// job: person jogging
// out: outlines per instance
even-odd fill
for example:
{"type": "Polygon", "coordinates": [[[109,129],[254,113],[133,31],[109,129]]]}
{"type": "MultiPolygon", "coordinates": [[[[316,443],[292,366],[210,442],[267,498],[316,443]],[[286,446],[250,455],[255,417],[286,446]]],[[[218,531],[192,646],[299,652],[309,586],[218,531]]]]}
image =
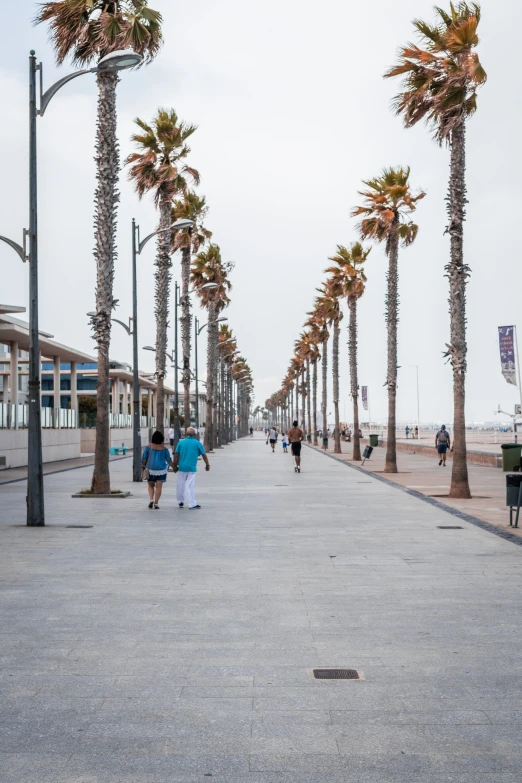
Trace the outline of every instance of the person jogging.
{"type": "Polygon", "coordinates": [[[289,430],[287,435],[295,462],[295,467],[294,469],[296,473],[300,473],[301,459],[301,444],[305,437],[303,430],[298,426],[298,422],[296,419],[293,423],[293,427],[289,430]]]}
{"type": "Polygon", "coordinates": [[[446,456],[448,448],[450,448],[450,436],[446,429],[444,423],[439,430],[436,435],[435,443],[438,453],[440,457],[439,466],[446,466],[446,456]]]}

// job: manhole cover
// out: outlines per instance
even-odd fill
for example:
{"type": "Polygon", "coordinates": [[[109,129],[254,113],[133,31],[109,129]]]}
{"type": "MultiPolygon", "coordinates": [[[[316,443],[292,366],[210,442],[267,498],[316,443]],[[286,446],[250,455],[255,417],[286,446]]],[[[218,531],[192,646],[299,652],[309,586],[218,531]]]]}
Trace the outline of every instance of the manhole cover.
{"type": "Polygon", "coordinates": [[[360,679],[358,671],[354,669],[313,669],[314,679],[329,680],[338,680],[343,679],[352,680],[356,680],[360,679]]]}
{"type": "Polygon", "coordinates": [[[438,526],[438,529],[449,530],[462,530],[465,529],[461,526],[438,526]]]}
{"type": "Polygon", "coordinates": [[[66,527],[69,529],[92,529],[93,527],[93,525],[67,525],[66,527]]]}

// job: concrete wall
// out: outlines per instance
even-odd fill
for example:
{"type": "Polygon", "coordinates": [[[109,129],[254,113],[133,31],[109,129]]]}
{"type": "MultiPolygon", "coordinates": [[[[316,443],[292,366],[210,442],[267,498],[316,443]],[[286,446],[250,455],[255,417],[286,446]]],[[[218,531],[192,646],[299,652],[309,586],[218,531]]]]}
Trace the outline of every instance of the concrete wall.
{"type": "MultiPolygon", "coordinates": [[[[76,458],[81,457],[80,442],[80,429],[42,429],[43,463],[76,458]]],[[[6,457],[6,468],[10,468],[26,466],[28,462],[27,455],[27,446],[28,434],[27,430],[14,430],[0,429],[0,457],[6,457]]]]}
{"type": "MultiPolygon", "coordinates": [[[[128,448],[132,448],[133,444],[133,432],[131,428],[114,429],[110,429],[110,446],[120,446],[123,444],[128,448]]],[[[81,450],[82,454],[94,453],[96,440],[96,429],[81,429],[81,450]]],[[[141,437],[142,447],[148,443],[149,433],[148,427],[141,430],[141,437]]]]}

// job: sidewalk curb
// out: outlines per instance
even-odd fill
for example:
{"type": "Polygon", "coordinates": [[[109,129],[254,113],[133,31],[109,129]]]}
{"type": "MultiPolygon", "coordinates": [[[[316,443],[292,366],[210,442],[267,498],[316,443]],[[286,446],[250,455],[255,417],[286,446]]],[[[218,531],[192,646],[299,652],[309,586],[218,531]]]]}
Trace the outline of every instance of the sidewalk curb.
{"type": "MultiPolygon", "coordinates": [[[[64,468],[59,470],[51,471],[44,473],[43,478],[45,479],[47,476],[81,469],[94,466],[94,462],[85,465],[77,466],[69,468],[64,468]]],[[[6,485],[23,481],[27,481],[27,476],[25,477],[16,479],[12,479],[7,481],[0,481],[0,487],[6,485]]],[[[120,461],[126,459],[130,459],[132,455],[128,456],[122,457],[117,457],[113,459],[109,460],[109,464],[115,461],[120,461]]]]}
{"type": "Polygon", "coordinates": [[[522,546],[522,539],[506,530],[503,530],[490,523],[448,506],[433,498],[427,496],[415,490],[409,489],[382,476],[371,473],[356,465],[340,459],[332,454],[322,451],[307,444],[303,444],[312,450],[317,451],[341,464],[393,487],[433,506],[458,518],[495,535],[518,546],[522,546]]]}

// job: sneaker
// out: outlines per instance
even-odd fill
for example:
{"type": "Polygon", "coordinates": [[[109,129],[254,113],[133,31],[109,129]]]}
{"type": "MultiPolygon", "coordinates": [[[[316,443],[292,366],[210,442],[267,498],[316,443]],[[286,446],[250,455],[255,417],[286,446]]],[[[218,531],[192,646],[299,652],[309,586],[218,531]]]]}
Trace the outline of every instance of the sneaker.
{"type": "Polygon", "coordinates": [[[148,506],[149,509],[152,509],[154,504],[153,503],[152,501],[151,501],[148,506]]]}
{"type": "Polygon", "coordinates": [[[183,508],[184,507],[184,503],[182,502],[180,502],[179,505],[180,508],[183,508]]]}
{"type": "Polygon", "coordinates": [[[155,510],[159,510],[159,508],[160,508],[158,504],[154,504],[154,508],[155,510]]]}
{"type": "Polygon", "coordinates": [[[199,509],[202,507],[198,504],[192,507],[190,507],[190,510],[195,509],[199,509]]]}
{"type": "Polygon", "coordinates": [[[300,467],[298,467],[297,470],[298,473],[300,473],[300,467]]]}
{"type": "Polygon", "coordinates": [[[439,461],[439,466],[443,465],[442,464],[442,460],[439,461]]]}

